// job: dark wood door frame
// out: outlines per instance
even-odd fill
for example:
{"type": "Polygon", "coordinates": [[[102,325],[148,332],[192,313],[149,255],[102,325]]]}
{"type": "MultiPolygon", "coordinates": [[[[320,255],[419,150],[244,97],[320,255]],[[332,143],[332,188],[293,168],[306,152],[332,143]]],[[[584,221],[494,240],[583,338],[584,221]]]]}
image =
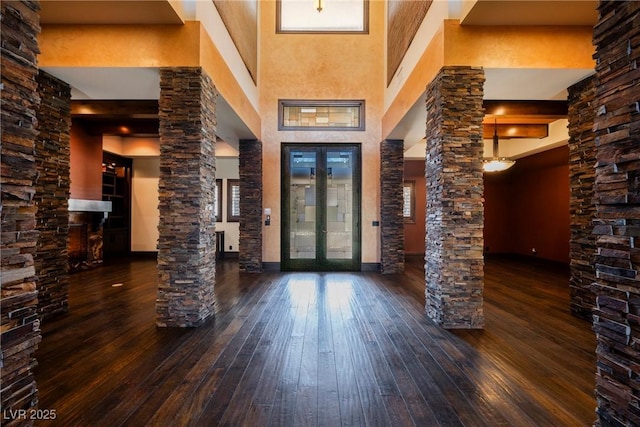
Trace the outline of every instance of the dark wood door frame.
{"type": "Polygon", "coordinates": [[[361,187],[362,181],[361,174],[361,143],[338,143],[334,144],[320,143],[282,143],[281,192],[281,210],[282,214],[281,233],[281,270],[286,271],[361,271],[361,187]],[[316,235],[316,259],[291,259],[290,254],[291,247],[290,240],[290,214],[291,210],[290,193],[290,154],[292,150],[307,151],[315,152],[317,156],[317,169],[316,174],[317,182],[316,235]],[[352,220],[352,259],[346,259],[328,258],[326,252],[327,234],[326,225],[327,221],[325,209],[319,207],[326,207],[327,185],[326,154],[328,150],[343,150],[352,152],[354,161],[353,167],[352,220]]]}

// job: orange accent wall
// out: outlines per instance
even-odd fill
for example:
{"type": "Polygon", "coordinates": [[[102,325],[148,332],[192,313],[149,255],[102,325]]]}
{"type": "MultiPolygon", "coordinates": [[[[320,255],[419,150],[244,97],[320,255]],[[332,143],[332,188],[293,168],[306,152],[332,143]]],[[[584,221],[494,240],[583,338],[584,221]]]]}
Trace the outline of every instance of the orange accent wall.
{"type": "Polygon", "coordinates": [[[456,20],[445,20],[444,25],[444,50],[445,54],[444,65],[475,65],[487,68],[584,68],[588,69],[594,67],[592,36],[593,30],[591,26],[468,26],[462,25],[456,20]]]}
{"type": "Polygon", "coordinates": [[[405,223],[404,231],[405,247],[405,254],[424,254],[425,250],[425,227],[426,193],[425,170],[425,160],[405,160],[404,171],[404,179],[407,181],[415,181],[415,199],[416,207],[415,216],[416,220],[415,223],[405,223]]]}
{"type": "Polygon", "coordinates": [[[183,25],[44,25],[38,39],[41,51],[37,61],[41,67],[150,67],[199,66],[200,32],[200,22],[188,22],[183,25]]]}
{"type": "Polygon", "coordinates": [[[517,160],[513,168],[505,172],[493,175],[485,174],[485,249],[492,253],[512,253],[524,255],[532,255],[532,248],[536,249],[537,257],[569,264],[570,219],[569,214],[569,148],[565,146],[517,160]]]}
{"type": "Polygon", "coordinates": [[[485,252],[496,253],[511,253],[511,242],[510,237],[511,227],[510,223],[511,213],[509,208],[511,199],[509,194],[510,184],[510,171],[490,175],[485,173],[484,180],[484,248],[485,252]]]}
{"type": "Polygon", "coordinates": [[[370,34],[279,34],[275,32],[276,16],[276,3],[271,1],[260,2],[260,24],[261,28],[259,52],[269,52],[259,58],[260,113],[262,129],[261,133],[263,145],[263,207],[271,209],[271,225],[263,228],[263,262],[280,262],[281,238],[281,147],[283,142],[322,143],[362,143],[362,200],[361,213],[362,235],[361,246],[363,263],[379,262],[380,250],[380,228],[372,224],[379,219],[380,193],[380,138],[383,103],[384,61],[384,2],[369,2],[370,34]],[[323,100],[365,100],[366,131],[284,131],[278,130],[278,99],[323,100]]]}
{"type": "Polygon", "coordinates": [[[82,126],[73,121],[71,129],[70,142],[70,198],[77,199],[102,200],[102,136],[89,135],[82,126]]]}

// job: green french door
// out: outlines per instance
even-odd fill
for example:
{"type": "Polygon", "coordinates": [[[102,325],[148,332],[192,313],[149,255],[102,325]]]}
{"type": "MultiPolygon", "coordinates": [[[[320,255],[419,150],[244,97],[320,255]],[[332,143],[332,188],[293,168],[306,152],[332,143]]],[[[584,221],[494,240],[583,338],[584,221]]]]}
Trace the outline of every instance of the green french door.
{"type": "Polygon", "coordinates": [[[336,271],[340,270],[357,271],[361,270],[360,225],[361,174],[360,144],[283,144],[282,153],[282,241],[281,268],[286,271],[336,271]]]}

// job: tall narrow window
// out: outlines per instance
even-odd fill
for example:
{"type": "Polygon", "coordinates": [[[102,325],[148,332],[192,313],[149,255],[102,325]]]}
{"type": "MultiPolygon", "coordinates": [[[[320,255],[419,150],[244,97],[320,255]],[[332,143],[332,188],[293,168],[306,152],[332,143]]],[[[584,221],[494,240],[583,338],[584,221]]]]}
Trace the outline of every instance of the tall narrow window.
{"type": "Polygon", "coordinates": [[[403,186],[403,214],[404,222],[409,223],[415,223],[415,181],[404,181],[403,186]]]}
{"type": "Polygon", "coordinates": [[[238,222],[240,219],[240,180],[227,180],[227,222],[238,222]]]}
{"type": "Polygon", "coordinates": [[[216,179],[214,190],[214,206],[213,204],[215,221],[220,223],[222,220],[222,179],[216,179]]]}

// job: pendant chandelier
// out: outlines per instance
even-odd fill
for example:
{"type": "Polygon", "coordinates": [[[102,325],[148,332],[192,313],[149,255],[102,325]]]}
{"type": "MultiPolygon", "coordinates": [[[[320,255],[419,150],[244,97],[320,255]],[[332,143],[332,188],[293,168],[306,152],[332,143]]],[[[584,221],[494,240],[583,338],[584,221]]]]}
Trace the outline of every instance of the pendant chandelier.
{"type": "Polygon", "coordinates": [[[484,172],[498,172],[506,170],[513,166],[516,162],[505,157],[499,157],[499,140],[497,132],[497,119],[494,119],[494,133],[493,137],[492,158],[488,160],[484,160],[483,164],[483,168],[484,172]]]}

